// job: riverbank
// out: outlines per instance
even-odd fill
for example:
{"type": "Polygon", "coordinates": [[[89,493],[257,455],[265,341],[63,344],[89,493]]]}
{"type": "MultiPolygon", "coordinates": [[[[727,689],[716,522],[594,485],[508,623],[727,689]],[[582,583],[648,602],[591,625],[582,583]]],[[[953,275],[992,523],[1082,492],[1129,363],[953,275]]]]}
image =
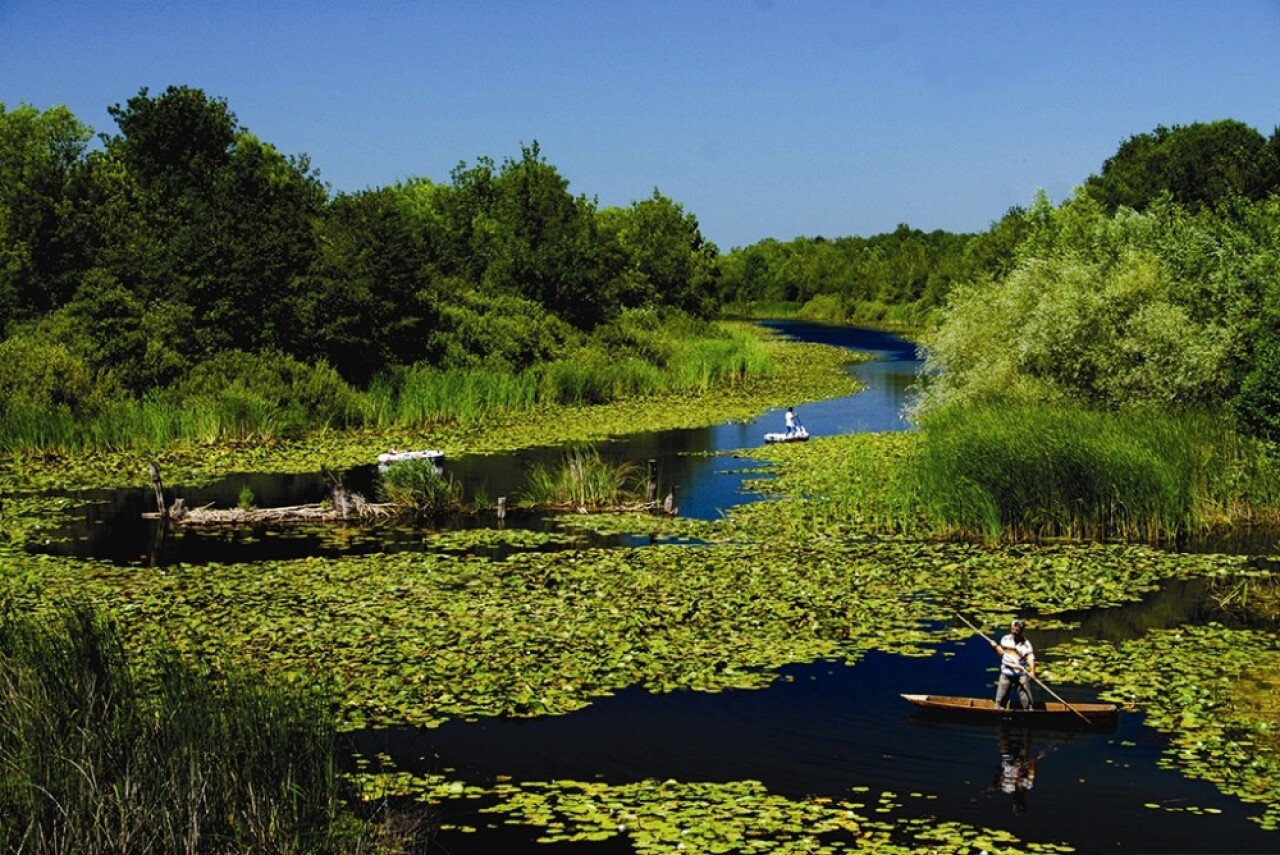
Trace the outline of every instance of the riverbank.
{"type": "Polygon", "coordinates": [[[0,459],[0,492],[144,486],[149,483],[148,462],[155,460],[169,482],[204,484],[230,472],[292,473],[342,469],[367,464],[390,447],[441,449],[450,458],[465,454],[483,454],[553,443],[585,443],[636,431],[708,426],[730,420],[751,418],[768,409],[854,393],[858,385],[843,368],[861,357],[842,348],[794,342],[763,332],[763,344],[775,366],[773,374],[748,379],[730,388],[714,388],[702,393],[671,393],[593,405],[547,407],[533,413],[495,417],[484,424],[435,426],[422,430],[359,430],[318,432],[297,440],[207,444],[178,443],[147,453],[106,448],[72,454],[49,453],[13,455],[0,459]]]}

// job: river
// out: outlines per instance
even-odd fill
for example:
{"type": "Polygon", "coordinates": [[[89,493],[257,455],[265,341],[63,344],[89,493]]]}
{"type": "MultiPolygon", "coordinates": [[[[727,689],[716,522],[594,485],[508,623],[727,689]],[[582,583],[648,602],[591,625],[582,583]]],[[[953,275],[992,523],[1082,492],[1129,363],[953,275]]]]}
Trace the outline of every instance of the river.
{"type": "MultiPolygon", "coordinates": [[[[518,781],[757,781],[784,796],[847,798],[850,788],[932,795],[920,815],[1012,832],[1023,840],[1067,842],[1081,852],[1270,852],[1280,848],[1280,840],[1247,819],[1257,811],[1159,763],[1167,740],[1135,713],[1123,713],[1114,732],[1061,732],[940,723],[918,718],[899,692],[971,695],[990,664],[990,651],[982,641],[943,644],[936,655],[924,658],[869,654],[853,666],[828,662],[791,666],[767,689],[713,694],[687,691],[659,694],[631,688],[568,715],[528,720],[452,721],[434,730],[396,729],[356,733],[355,748],[366,756],[385,751],[401,769],[423,773],[452,769],[451,776],[484,785],[507,776],[518,781]],[[1010,760],[1034,773],[1031,787],[1005,787],[1010,760]],[[1178,813],[1150,806],[1195,805],[1217,813],[1178,813]]],[[[682,515],[708,520],[753,497],[743,492],[745,461],[702,453],[759,446],[764,432],[782,428],[782,408],[747,422],[621,437],[599,446],[612,459],[655,462],[663,482],[674,490],[682,515]]],[[[47,548],[129,563],[240,561],[317,554],[334,547],[307,538],[262,540],[196,536],[156,543],[155,529],[137,519],[148,497],[140,490],[98,496],[85,528],[68,543],[47,548]]],[[[814,436],[911,428],[902,416],[918,366],[912,344],[881,332],[780,322],[774,326],[797,338],[874,352],[880,359],[853,368],[868,388],[850,397],[796,405],[800,418],[814,436]]],[[[500,852],[624,853],[634,851],[624,838],[592,843],[537,844],[537,829],[483,824],[472,803],[460,802],[442,808],[449,818],[483,825],[476,833],[443,832],[430,851],[455,855],[500,852]]],[[[1098,614],[1093,631],[1105,637],[1108,627],[1173,626],[1198,620],[1205,590],[1195,583],[1166,584],[1147,601],[1098,614]]],[[[320,477],[241,475],[190,494],[189,504],[211,501],[234,505],[237,491],[247,482],[262,506],[316,501],[326,489],[320,477]]],[[[562,449],[546,448],[446,461],[447,468],[465,483],[494,497],[515,489],[516,479],[532,463],[558,461],[562,449]]],[[[344,541],[343,551],[422,548],[422,538],[379,537],[344,541]]],[[[1053,633],[1039,633],[1037,647],[1053,647],[1053,633]]],[[[347,473],[357,483],[368,472],[347,473]]]]}

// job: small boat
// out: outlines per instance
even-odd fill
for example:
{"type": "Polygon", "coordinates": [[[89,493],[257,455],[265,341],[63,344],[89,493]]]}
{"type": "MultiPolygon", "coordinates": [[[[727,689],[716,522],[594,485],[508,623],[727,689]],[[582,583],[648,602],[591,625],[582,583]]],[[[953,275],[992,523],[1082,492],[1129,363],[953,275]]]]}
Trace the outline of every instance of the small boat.
{"type": "Polygon", "coordinates": [[[379,454],[376,461],[380,464],[387,464],[411,460],[428,460],[439,463],[444,457],[444,453],[437,450],[426,450],[404,451],[393,449],[391,451],[379,454]]]}
{"type": "Polygon", "coordinates": [[[1073,703],[1069,705],[1055,701],[1036,702],[1029,710],[1014,706],[1004,708],[997,707],[993,699],[903,693],[901,697],[928,713],[959,717],[971,720],[1012,721],[1029,724],[1048,724],[1074,726],[1113,724],[1118,712],[1118,705],[1107,703],[1073,703]]]}
{"type": "Polygon", "coordinates": [[[806,428],[801,426],[790,432],[772,432],[764,434],[764,441],[767,443],[774,443],[804,441],[809,438],[809,434],[806,428]]]}

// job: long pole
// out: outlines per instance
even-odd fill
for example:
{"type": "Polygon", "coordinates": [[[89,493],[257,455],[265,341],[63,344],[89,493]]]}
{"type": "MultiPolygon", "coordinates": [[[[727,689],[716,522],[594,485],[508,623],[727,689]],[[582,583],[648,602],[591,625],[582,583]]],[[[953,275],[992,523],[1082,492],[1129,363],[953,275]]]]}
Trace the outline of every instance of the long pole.
{"type": "MultiPolygon", "coordinates": [[[[1028,672],[1028,676],[1053,697],[1060,702],[1079,717],[1086,723],[1091,723],[1087,717],[1036,677],[1028,672]]],[[[956,615],[971,629],[988,642],[992,646],[1002,650],[1000,645],[967,620],[963,615],[957,612],[956,615]]]]}

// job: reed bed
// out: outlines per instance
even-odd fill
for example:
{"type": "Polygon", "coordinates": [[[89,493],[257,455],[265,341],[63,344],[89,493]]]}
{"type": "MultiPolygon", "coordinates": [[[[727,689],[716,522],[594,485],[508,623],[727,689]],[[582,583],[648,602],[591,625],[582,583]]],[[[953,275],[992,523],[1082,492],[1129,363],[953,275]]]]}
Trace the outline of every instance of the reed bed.
{"type": "Polygon", "coordinates": [[[227,363],[228,379],[223,385],[212,368],[172,389],[161,390],[139,399],[119,399],[82,413],[65,404],[36,407],[0,400],[0,452],[100,448],[153,450],[175,442],[241,442],[295,438],[316,430],[347,427],[412,428],[448,424],[471,425],[548,406],[596,404],[669,392],[699,391],[773,373],[772,361],[765,346],[747,330],[729,323],[692,331],[676,327],[648,330],[643,354],[588,343],[559,359],[518,370],[497,366],[445,369],[419,364],[377,378],[362,392],[345,385],[323,366],[309,367],[286,361],[278,372],[267,371],[268,355],[241,355],[227,363]]]}
{"type": "Polygon", "coordinates": [[[554,467],[539,465],[532,467],[526,477],[525,486],[521,496],[521,504],[528,506],[556,506],[592,509],[613,508],[644,501],[645,493],[644,477],[637,465],[626,462],[614,464],[604,460],[595,448],[573,450],[567,453],[561,465],[554,467]]]}
{"type": "Polygon", "coordinates": [[[54,853],[185,852],[260,852],[297,853],[354,851],[364,830],[340,811],[344,785],[335,767],[337,738],[328,700],[313,690],[269,685],[236,668],[214,669],[159,652],[144,670],[128,660],[115,627],[86,607],[75,606],[44,620],[7,613],[0,616],[0,849],[9,852],[54,853]]]}
{"type": "Polygon", "coordinates": [[[377,498],[381,501],[420,515],[428,515],[451,512],[460,509],[463,503],[463,487],[453,475],[445,473],[431,460],[407,460],[391,464],[381,473],[376,489],[377,498]]]}
{"type": "Polygon", "coordinates": [[[957,407],[925,420],[925,440],[911,466],[910,490],[919,497],[924,515],[941,525],[984,539],[1032,539],[1054,537],[1159,541],[1274,514],[1277,500],[1277,470],[1263,445],[1243,439],[1220,419],[1192,414],[1104,413],[1075,407],[957,407]]]}

